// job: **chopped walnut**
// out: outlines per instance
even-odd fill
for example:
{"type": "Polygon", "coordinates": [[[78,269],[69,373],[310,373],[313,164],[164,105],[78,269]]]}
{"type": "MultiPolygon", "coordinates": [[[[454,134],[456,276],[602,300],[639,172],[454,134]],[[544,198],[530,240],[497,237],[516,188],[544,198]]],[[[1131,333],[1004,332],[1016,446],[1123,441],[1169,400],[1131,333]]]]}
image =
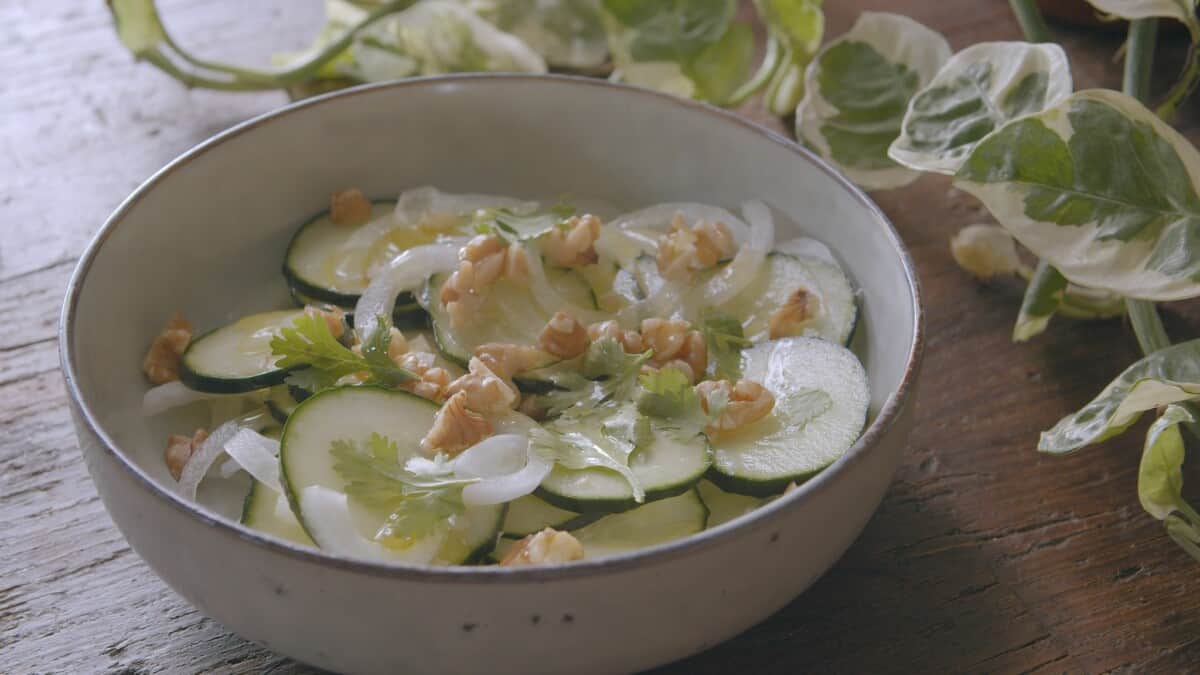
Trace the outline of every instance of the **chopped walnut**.
{"type": "Polygon", "coordinates": [[[346,333],[345,313],[342,309],[332,306],[328,306],[320,307],[312,305],[306,305],[304,311],[306,315],[323,319],[328,327],[331,334],[337,340],[341,340],[346,333]]]}
{"type": "Polygon", "coordinates": [[[164,455],[165,462],[171,475],[176,481],[180,480],[185,465],[197,448],[207,439],[208,435],[206,429],[198,428],[192,436],[172,435],[168,438],[167,445],[164,455]]]}
{"type": "Polygon", "coordinates": [[[448,398],[436,415],[432,427],[421,442],[421,448],[424,453],[431,456],[439,452],[454,456],[492,434],[492,426],[488,419],[480,413],[472,410],[467,405],[468,395],[467,391],[460,391],[448,398]]]}
{"type": "Polygon", "coordinates": [[[787,299],[768,319],[769,337],[773,339],[802,334],[804,330],[818,316],[820,309],[820,301],[816,295],[802,287],[796,289],[787,299]]]}
{"type": "Polygon", "coordinates": [[[444,369],[435,366],[436,355],[429,352],[420,352],[412,351],[394,355],[389,346],[389,357],[401,367],[417,375],[419,379],[411,380],[400,385],[401,388],[433,401],[440,402],[448,396],[447,389],[451,382],[450,374],[444,369]]]}
{"type": "Polygon", "coordinates": [[[503,276],[515,282],[522,284],[527,284],[529,280],[529,265],[525,250],[520,245],[513,243],[508,246],[505,253],[503,276]]]}
{"type": "Polygon", "coordinates": [[[697,373],[687,361],[676,359],[659,366],[648,364],[642,366],[641,373],[649,373],[667,369],[673,369],[677,370],[683,374],[690,384],[695,384],[697,380],[697,373]]]}
{"type": "Polygon", "coordinates": [[[572,316],[565,312],[559,311],[549,320],[539,336],[539,345],[546,351],[560,358],[567,359],[581,355],[587,348],[589,338],[587,329],[572,316]]]}
{"type": "Polygon", "coordinates": [[[531,346],[505,343],[486,343],[476,347],[474,353],[492,372],[506,381],[511,382],[512,377],[517,374],[538,367],[547,359],[545,353],[541,350],[531,346]]]}
{"type": "Polygon", "coordinates": [[[460,266],[453,272],[440,289],[440,299],[455,326],[465,325],[482,306],[487,288],[501,278],[507,276],[521,283],[528,281],[528,262],[518,244],[507,245],[496,235],[479,235],[470,240],[460,252],[460,266]]]}
{"type": "Polygon", "coordinates": [[[708,426],[708,431],[731,431],[741,428],[761,419],[770,413],[773,408],[775,400],[773,395],[759,383],[748,380],[739,380],[734,386],[727,380],[708,380],[696,385],[695,389],[704,412],[710,412],[710,402],[719,392],[728,401],[717,419],[708,426]]]}
{"type": "Polygon", "coordinates": [[[692,375],[689,380],[695,383],[695,378],[703,375],[707,367],[707,346],[703,336],[699,331],[691,330],[690,325],[687,321],[651,318],[643,320],[641,327],[642,340],[645,347],[654,350],[650,363],[657,367],[662,367],[673,361],[681,361],[686,363],[692,375]]]}
{"type": "Polygon", "coordinates": [[[554,228],[544,239],[544,251],[551,263],[561,267],[579,267],[596,262],[598,258],[594,245],[601,232],[602,223],[596,216],[589,214],[573,216],[565,224],[565,228],[554,228]]]}
{"type": "Polygon", "coordinates": [[[519,399],[519,395],[513,387],[490,369],[482,359],[474,356],[469,363],[469,372],[461,376],[448,385],[446,392],[452,399],[460,394],[466,394],[465,405],[472,410],[488,414],[498,414],[515,407],[519,399]]]}
{"type": "Polygon", "coordinates": [[[693,272],[713,267],[719,260],[732,256],[736,249],[736,245],[732,235],[727,226],[722,222],[710,223],[702,220],[689,229],[681,213],[677,213],[672,221],[669,231],[660,238],[656,263],[661,274],[669,279],[680,280],[687,279],[693,272]]]}
{"type": "Polygon", "coordinates": [[[398,363],[401,358],[409,351],[410,346],[407,340],[401,331],[395,327],[391,327],[389,332],[388,357],[392,360],[398,363]]]}
{"type": "Polygon", "coordinates": [[[544,564],[559,564],[579,560],[584,557],[584,550],[582,545],[571,533],[555,530],[549,527],[539,532],[528,536],[514,545],[499,564],[503,566],[522,566],[544,564]]]}
{"type": "Polygon", "coordinates": [[[190,343],[192,336],[192,326],[177,312],[170,316],[163,330],[153,341],[144,359],[143,370],[148,380],[156,385],[178,380],[181,358],[190,343]]]}
{"type": "Polygon", "coordinates": [[[537,396],[524,396],[517,407],[516,411],[536,421],[541,421],[545,419],[547,410],[540,405],[537,396]]]}
{"type": "Polygon", "coordinates": [[[645,351],[642,335],[635,330],[622,329],[617,321],[611,320],[589,325],[587,329],[588,339],[593,342],[603,338],[612,338],[622,345],[624,351],[629,354],[639,354],[645,351]]]}
{"type": "Polygon", "coordinates": [[[335,225],[361,225],[369,220],[372,212],[372,204],[358,188],[347,188],[331,194],[330,201],[330,218],[335,225]]]}

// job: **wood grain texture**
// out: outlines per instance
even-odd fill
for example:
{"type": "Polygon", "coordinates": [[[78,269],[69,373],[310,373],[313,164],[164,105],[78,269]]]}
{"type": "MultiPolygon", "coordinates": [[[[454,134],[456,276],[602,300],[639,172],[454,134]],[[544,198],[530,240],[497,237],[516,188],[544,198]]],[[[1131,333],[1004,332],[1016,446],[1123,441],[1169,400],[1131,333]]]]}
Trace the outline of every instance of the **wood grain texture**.
{"type": "MultiPolygon", "coordinates": [[[[1020,295],[1015,287],[971,283],[948,256],[947,240],[959,227],[987,219],[978,203],[935,176],[907,188],[873,195],[893,220],[916,258],[928,308],[928,350],[919,405],[920,422],[897,480],[860,540],[815,587],[775,616],[740,637],[661,672],[681,673],[906,672],[1181,672],[1200,665],[1200,595],[1195,566],[1136,505],[1137,434],[1071,457],[1050,459],[1033,452],[1037,432],[1081,404],[1138,354],[1131,332],[1119,321],[1085,324],[1056,320],[1046,336],[1026,346],[1008,340],[1020,295]]],[[[0,7],[0,257],[0,325],[0,673],[301,673],[309,670],[245,642],[200,615],[163,585],[133,554],[104,512],[78,455],[57,367],[55,328],[65,281],[90,235],[128,192],[171,158],[220,129],[284,103],[282,94],[234,95],[185,90],[120,50],[100,0],[7,0],[0,7]]],[[[317,2],[165,1],[167,22],[196,49],[251,59],[301,44],[319,20],[317,2]]],[[[861,10],[901,11],[943,32],[956,49],[982,40],[1015,39],[1019,31],[1002,0],[847,0],[828,4],[830,35],[844,31],[861,10]]],[[[1120,75],[1110,59],[1121,38],[1059,28],[1080,88],[1118,85],[1120,75]]],[[[1188,304],[1170,308],[1167,327],[1177,337],[1197,334],[1200,312],[1188,304]]],[[[1181,50],[1167,48],[1157,70],[1161,90],[1177,66],[1181,50]]],[[[1189,138],[1199,138],[1195,105],[1184,112],[1189,138]]],[[[751,106],[745,114],[783,129],[751,106]]],[[[1200,474],[1189,467],[1187,479],[1200,486],[1200,474]]]]}

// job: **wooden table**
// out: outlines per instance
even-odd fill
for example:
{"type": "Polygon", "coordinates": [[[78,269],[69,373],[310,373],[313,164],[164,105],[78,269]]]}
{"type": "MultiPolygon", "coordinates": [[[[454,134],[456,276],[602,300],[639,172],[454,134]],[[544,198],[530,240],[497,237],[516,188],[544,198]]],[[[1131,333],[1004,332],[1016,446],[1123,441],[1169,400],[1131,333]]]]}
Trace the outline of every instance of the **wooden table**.
{"type": "MultiPolygon", "coordinates": [[[[1056,320],[1048,335],[1024,346],[1008,341],[1020,292],[1013,287],[976,285],[952,264],[946,241],[959,227],[987,219],[980,205],[939,178],[925,178],[912,187],[873,195],[896,224],[917,261],[926,300],[928,341],[918,423],[906,460],[881,509],[843,560],[798,601],[744,635],[665,671],[684,673],[760,672],[1022,672],[1179,671],[1200,669],[1200,570],[1136,504],[1138,433],[1068,458],[1043,457],[1034,451],[1038,432],[1081,404],[1138,355],[1130,330],[1119,321],[1085,324],[1056,320]]],[[[218,130],[286,102],[281,94],[237,95],[187,91],[147,66],[137,65],[117,44],[101,0],[8,0],[0,6],[0,349],[0,673],[304,672],[308,669],[240,640],[178,598],[132,553],[103,510],[77,451],[58,368],[56,326],[65,283],[86,241],[127,193],[168,160],[218,130]]],[[[187,42],[206,54],[260,58],[281,47],[298,47],[319,23],[319,7],[313,3],[173,0],[164,3],[166,19],[187,42]]],[[[1016,39],[1019,31],[1003,0],[842,0],[828,3],[830,35],[840,34],[864,8],[904,12],[946,34],[956,49],[983,40],[1016,39]]],[[[1121,37],[1058,29],[1071,54],[1078,88],[1119,85],[1119,68],[1110,61],[1121,37]]],[[[1196,335],[1200,313],[1172,306],[1166,321],[1175,337],[1196,335]]],[[[1160,66],[1160,89],[1175,71],[1180,49],[1167,48],[1160,66]]],[[[1192,124],[1200,117],[1194,104],[1184,115],[1192,124]]],[[[1200,486],[1200,472],[1188,469],[1193,487],[1200,486]]]]}

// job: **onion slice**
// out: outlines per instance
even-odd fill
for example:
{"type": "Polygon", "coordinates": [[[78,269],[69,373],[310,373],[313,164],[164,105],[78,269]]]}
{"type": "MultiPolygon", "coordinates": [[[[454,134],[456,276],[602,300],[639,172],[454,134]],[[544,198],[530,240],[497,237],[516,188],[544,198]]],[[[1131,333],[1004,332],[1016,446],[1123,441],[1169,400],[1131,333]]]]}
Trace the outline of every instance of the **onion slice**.
{"type": "Polygon", "coordinates": [[[437,218],[448,216],[466,216],[483,209],[507,209],[519,215],[527,215],[536,211],[540,207],[537,201],[527,201],[505,196],[473,193],[445,193],[431,186],[423,186],[402,192],[398,199],[395,210],[395,220],[400,225],[415,225],[430,217],[437,218]]]}
{"type": "Polygon", "coordinates": [[[771,250],[798,256],[818,259],[832,264],[841,267],[840,263],[827,245],[820,241],[809,237],[797,237],[786,241],[775,244],[771,250]]]}
{"type": "Polygon", "coordinates": [[[539,306],[547,313],[552,315],[559,311],[565,311],[581,322],[585,324],[603,320],[608,317],[602,313],[592,309],[579,306],[569,302],[558,293],[550,283],[545,273],[541,257],[536,250],[531,249],[532,244],[528,244],[523,250],[530,276],[529,288],[539,306]]]}
{"type": "Polygon", "coordinates": [[[702,220],[712,223],[721,222],[728,227],[735,240],[741,245],[745,245],[750,238],[751,227],[744,221],[729,211],[715,206],[691,202],[675,202],[658,204],[619,216],[609,224],[622,230],[635,229],[667,229],[677,212],[681,214],[690,224],[702,220]]]}
{"type": "Polygon", "coordinates": [[[189,388],[180,381],[173,381],[151,388],[144,393],[142,404],[142,415],[147,416],[152,416],[160,414],[174,408],[183,406],[200,401],[224,399],[240,399],[244,394],[218,394],[197,391],[189,388]]]}
{"type": "Polygon", "coordinates": [[[432,536],[421,539],[399,552],[394,552],[384,546],[361,535],[355,525],[345,493],[318,485],[312,485],[301,490],[299,502],[305,529],[319,548],[326,551],[355,558],[380,561],[401,560],[408,563],[427,564],[433,560],[443,544],[445,536],[432,536]]]}
{"type": "Polygon", "coordinates": [[[277,492],[282,493],[278,456],[280,448],[279,442],[264,436],[249,428],[241,428],[224,446],[225,452],[244,470],[259,482],[277,492]]]}
{"type": "Polygon", "coordinates": [[[505,503],[532,493],[541,483],[553,467],[553,462],[543,457],[532,449],[527,436],[519,434],[501,434],[484,440],[460,454],[454,461],[455,475],[464,478],[475,478],[480,480],[463,488],[462,497],[464,504],[471,506],[485,506],[505,503]]]}
{"type": "Polygon", "coordinates": [[[703,300],[709,306],[720,306],[732,300],[753,280],[760,270],[767,252],[773,243],[775,227],[772,215],[768,207],[762,202],[756,200],[747,202],[743,206],[743,214],[750,225],[750,238],[740,249],[732,261],[719,273],[712,277],[703,288],[703,300]]]}
{"type": "Polygon", "coordinates": [[[355,317],[356,331],[361,341],[366,342],[378,326],[380,317],[390,324],[393,308],[400,292],[415,289],[433,274],[452,270],[457,266],[459,246],[451,243],[442,243],[418,246],[408,249],[398,256],[374,277],[363,293],[355,307],[355,317]]]}

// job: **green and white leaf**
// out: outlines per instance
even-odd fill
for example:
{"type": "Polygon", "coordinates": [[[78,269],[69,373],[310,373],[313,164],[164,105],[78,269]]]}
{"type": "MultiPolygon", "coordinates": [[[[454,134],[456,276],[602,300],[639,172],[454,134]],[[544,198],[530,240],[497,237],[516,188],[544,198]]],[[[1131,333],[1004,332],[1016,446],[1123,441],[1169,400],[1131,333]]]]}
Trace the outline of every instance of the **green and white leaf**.
{"type": "Polygon", "coordinates": [[[499,28],[519,38],[544,57],[549,65],[577,69],[593,69],[603,65],[608,60],[608,47],[599,0],[462,0],[468,7],[499,28]]]}
{"type": "Polygon", "coordinates": [[[1024,342],[1044,332],[1050,321],[1061,305],[1068,285],[1067,280],[1055,268],[1041,260],[1027,287],[1013,331],[1012,339],[1016,342],[1024,342]]]}
{"type": "Polygon", "coordinates": [[[1153,353],[1133,364],[1108,385],[1097,397],[1077,412],[1062,419],[1050,430],[1042,433],[1039,443],[1039,450],[1056,454],[1071,452],[1118,435],[1135,422],[1143,412],[1167,405],[1200,398],[1200,338],[1171,346],[1153,353]]]}
{"type": "Polygon", "coordinates": [[[113,14],[118,36],[123,45],[139,58],[156,49],[166,38],[165,31],[157,10],[154,0],[111,0],[108,4],[113,14]]]}
{"type": "Polygon", "coordinates": [[[359,33],[350,51],[354,62],[340,66],[344,74],[366,81],[379,81],[421,75],[430,75],[460,72],[519,72],[542,73],[548,71],[544,59],[520,39],[497,28],[457,2],[450,0],[422,0],[408,9],[380,20],[359,33]]]}
{"type": "Polygon", "coordinates": [[[912,98],[903,121],[901,135],[890,145],[889,156],[899,163],[917,170],[954,174],[979,141],[1011,119],[1043,110],[1066,98],[1072,92],[1072,80],[1066,55],[1058,44],[1032,44],[1024,42],[990,42],[973,45],[954,55],[926,87],[912,98]]]}
{"type": "Polygon", "coordinates": [[[1179,427],[1181,423],[1195,421],[1192,415],[1183,407],[1171,404],[1152,425],[1147,433],[1138,475],[1138,487],[1139,499],[1145,511],[1161,521],[1173,513],[1182,510],[1181,505],[1185,505],[1182,494],[1183,482],[1182,467],[1185,457],[1185,448],[1179,427]]]}
{"type": "Polygon", "coordinates": [[[1080,91],[1046,111],[1009,122],[978,145],[956,175],[955,185],[981,199],[998,221],[1037,256],[1052,263],[1071,283],[1145,300],[1176,300],[1200,295],[1200,154],[1186,139],[1135,100],[1111,90],[1080,91]]]}
{"type": "Polygon", "coordinates": [[[923,87],[929,83],[951,56],[951,49],[943,36],[906,17],[890,13],[864,12],[848,32],[824,47],[808,67],[805,79],[805,95],[797,110],[797,137],[839,168],[854,182],[867,189],[883,189],[903,186],[916,179],[919,173],[900,165],[888,156],[888,148],[900,134],[902,122],[910,100],[923,87]]]}
{"type": "Polygon", "coordinates": [[[1185,24],[1194,35],[1200,34],[1200,25],[1195,16],[1196,4],[1194,0],[1087,0],[1091,5],[1105,14],[1129,20],[1157,17],[1174,19],[1185,24]]]}
{"type": "Polygon", "coordinates": [[[804,71],[820,47],[825,27],[824,14],[821,7],[822,0],[755,0],[755,6],[770,35],[781,44],[782,56],[771,77],[763,97],[763,105],[774,115],[783,116],[794,112],[804,93],[804,71]]]}

